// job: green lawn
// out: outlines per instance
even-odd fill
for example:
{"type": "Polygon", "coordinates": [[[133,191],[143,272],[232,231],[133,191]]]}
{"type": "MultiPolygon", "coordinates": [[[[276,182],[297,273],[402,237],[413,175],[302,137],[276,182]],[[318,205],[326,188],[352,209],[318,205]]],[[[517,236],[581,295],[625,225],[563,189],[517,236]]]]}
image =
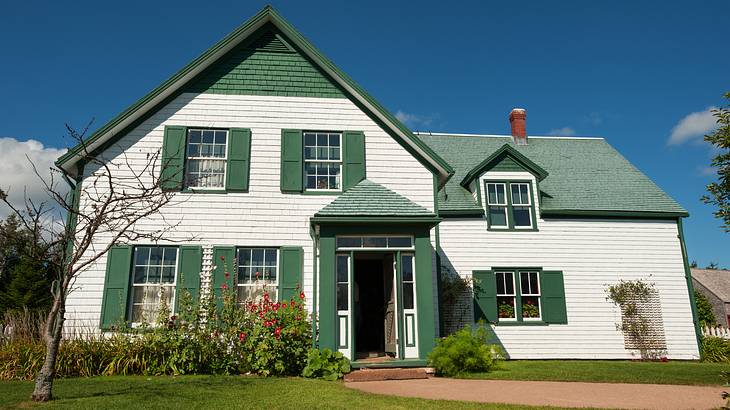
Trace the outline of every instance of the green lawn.
{"type": "Polygon", "coordinates": [[[394,397],[368,394],[346,388],[342,382],[329,382],[297,378],[263,378],[240,376],[204,376],[158,377],[130,376],[126,377],[106,377],[67,379],[58,380],[55,388],[57,400],[37,406],[27,401],[32,389],[32,382],[0,382],[0,408],[81,409],[177,409],[181,410],[198,409],[264,408],[268,409],[283,408],[290,409],[315,408],[383,409],[523,409],[527,407],[499,404],[489,405],[451,401],[440,401],[394,397]]]}
{"type": "Polygon", "coordinates": [[[673,361],[667,362],[601,361],[579,360],[574,361],[566,360],[514,360],[501,363],[500,369],[489,373],[466,374],[464,378],[491,379],[568,381],[601,382],[642,383],[696,385],[721,385],[726,382],[720,376],[721,371],[730,371],[730,365],[718,363],[708,363],[673,361]]]}

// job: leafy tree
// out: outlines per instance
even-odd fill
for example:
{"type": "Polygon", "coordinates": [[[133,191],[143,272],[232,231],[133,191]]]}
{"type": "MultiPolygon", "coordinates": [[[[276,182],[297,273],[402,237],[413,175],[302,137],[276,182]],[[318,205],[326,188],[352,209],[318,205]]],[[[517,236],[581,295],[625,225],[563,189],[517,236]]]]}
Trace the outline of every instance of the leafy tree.
{"type": "Polygon", "coordinates": [[[710,262],[705,268],[705,269],[712,270],[717,270],[718,268],[718,264],[715,262],[710,262]]]}
{"type": "Polygon", "coordinates": [[[24,228],[16,215],[12,214],[0,223],[0,317],[5,311],[24,308],[45,310],[50,307],[51,297],[50,289],[51,281],[48,266],[43,260],[30,256],[29,250],[38,245],[33,243],[33,239],[24,228]]]}
{"type": "Polygon", "coordinates": [[[708,327],[717,325],[717,321],[713,311],[712,306],[709,301],[707,297],[702,293],[698,291],[695,291],[695,299],[697,312],[699,321],[701,326],[706,326],[708,327]]]}
{"type": "MultiPolygon", "coordinates": [[[[723,228],[726,232],[730,232],[730,104],[713,110],[713,114],[717,119],[718,128],[712,133],[704,137],[705,141],[709,142],[717,148],[719,152],[711,161],[711,165],[717,169],[718,180],[707,185],[708,194],[702,197],[703,202],[713,205],[717,208],[713,213],[715,217],[721,220],[723,224],[723,228]]],[[[724,98],[730,101],[730,92],[724,94],[724,98]]]]}
{"type": "Polygon", "coordinates": [[[698,266],[697,261],[695,260],[693,260],[690,265],[690,268],[697,268],[698,266]]]}

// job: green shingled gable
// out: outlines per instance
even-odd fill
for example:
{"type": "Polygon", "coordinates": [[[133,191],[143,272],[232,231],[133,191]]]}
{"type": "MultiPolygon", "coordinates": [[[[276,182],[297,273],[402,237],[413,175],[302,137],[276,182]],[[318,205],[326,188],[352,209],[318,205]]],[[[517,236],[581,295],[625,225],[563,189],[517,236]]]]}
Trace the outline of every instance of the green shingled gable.
{"type": "Polygon", "coordinates": [[[313,64],[292,46],[282,33],[269,22],[247,41],[240,44],[206,70],[193,82],[186,87],[186,92],[246,95],[259,95],[346,98],[342,91],[313,64]]]}
{"type": "Polygon", "coordinates": [[[357,216],[368,217],[435,217],[434,213],[391,190],[381,185],[365,179],[346,191],[315,214],[315,217],[353,217],[357,216]]]}
{"type": "Polygon", "coordinates": [[[455,169],[455,175],[439,193],[439,211],[444,213],[471,212],[483,212],[470,192],[459,183],[468,173],[506,143],[550,173],[539,185],[541,193],[541,210],[543,214],[606,214],[627,215],[654,214],[672,216],[685,215],[686,211],[603,139],[557,138],[531,138],[527,146],[516,146],[511,137],[461,136],[430,134],[417,135],[455,169]]]}

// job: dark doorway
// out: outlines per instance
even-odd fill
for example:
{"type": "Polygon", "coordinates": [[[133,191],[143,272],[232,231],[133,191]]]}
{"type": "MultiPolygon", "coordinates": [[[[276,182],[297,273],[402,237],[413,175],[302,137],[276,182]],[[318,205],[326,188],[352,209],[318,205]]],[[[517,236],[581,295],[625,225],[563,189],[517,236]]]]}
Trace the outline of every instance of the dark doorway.
{"type": "Polygon", "coordinates": [[[393,301],[392,283],[393,279],[393,258],[391,253],[363,253],[355,255],[354,264],[354,279],[355,285],[353,298],[355,307],[355,340],[356,358],[361,359],[386,358],[394,352],[389,343],[386,343],[388,322],[392,323],[393,317],[390,321],[386,319],[393,301]]]}

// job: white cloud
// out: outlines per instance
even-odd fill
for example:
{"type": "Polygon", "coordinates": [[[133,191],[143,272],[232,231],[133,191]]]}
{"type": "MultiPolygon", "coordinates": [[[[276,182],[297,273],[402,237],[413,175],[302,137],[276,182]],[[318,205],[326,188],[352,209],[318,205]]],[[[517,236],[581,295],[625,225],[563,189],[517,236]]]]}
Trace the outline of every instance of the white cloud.
{"type": "Polygon", "coordinates": [[[427,127],[431,126],[435,117],[433,116],[424,116],[413,114],[407,113],[401,110],[398,110],[395,115],[398,120],[402,122],[410,128],[427,127]]]}
{"type": "Polygon", "coordinates": [[[668,141],[668,145],[677,145],[692,141],[701,141],[703,136],[714,130],[717,126],[716,120],[711,111],[717,107],[708,107],[706,110],[697,112],[690,113],[680,120],[673,128],[668,141]]]}
{"type": "MultiPolygon", "coordinates": [[[[7,192],[11,203],[16,206],[22,206],[24,202],[24,194],[36,201],[49,201],[48,197],[34,172],[29,160],[32,161],[39,173],[46,179],[50,176],[49,168],[53,166],[54,161],[67,150],[47,147],[40,142],[35,140],[19,141],[13,138],[0,138],[0,188],[7,192]]],[[[10,211],[6,205],[0,205],[0,217],[6,217],[10,211]]],[[[65,182],[59,181],[58,188],[64,190],[68,188],[65,182]]]]}
{"type": "Polygon", "coordinates": [[[573,128],[569,127],[565,126],[567,127],[557,128],[559,129],[553,129],[548,132],[548,135],[565,136],[573,136],[577,133],[576,132],[573,128]]]}

